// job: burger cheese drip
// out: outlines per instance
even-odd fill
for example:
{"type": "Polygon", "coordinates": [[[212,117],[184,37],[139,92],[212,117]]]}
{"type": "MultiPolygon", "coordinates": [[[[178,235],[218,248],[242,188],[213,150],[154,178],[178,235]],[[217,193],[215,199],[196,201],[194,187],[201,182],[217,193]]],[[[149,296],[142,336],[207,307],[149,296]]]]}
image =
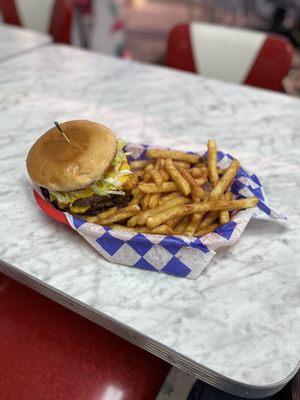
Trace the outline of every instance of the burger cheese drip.
{"type": "Polygon", "coordinates": [[[77,200],[91,197],[95,195],[107,197],[118,195],[125,195],[125,192],[121,190],[123,185],[129,178],[131,173],[127,158],[128,153],[124,153],[123,149],[126,143],[121,139],[117,139],[117,150],[116,155],[109,170],[105,174],[104,178],[95,182],[87,188],[79,190],[64,192],[50,192],[50,201],[56,201],[60,209],[65,209],[67,206],[73,212],[78,214],[80,213],[84,213],[89,210],[91,206],[89,205],[82,206],[76,205],[77,200]]]}

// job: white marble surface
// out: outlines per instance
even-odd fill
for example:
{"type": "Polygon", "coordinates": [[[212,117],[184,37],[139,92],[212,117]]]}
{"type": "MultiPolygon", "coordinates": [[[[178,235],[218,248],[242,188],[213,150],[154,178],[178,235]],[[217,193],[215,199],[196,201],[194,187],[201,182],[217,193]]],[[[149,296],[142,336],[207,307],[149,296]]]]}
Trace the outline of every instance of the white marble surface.
{"type": "Polygon", "coordinates": [[[132,335],[132,340],[142,334],[144,338],[137,342],[152,351],[208,381],[210,372],[215,378],[214,384],[222,388],[224,381],[233,386],[231,391],[262,393],[264,389],[279,387],[298,367],[300,346],[300,205],[299,198],[300,176],[300,101],[283,95],[223,83],[165,69],[121,61],[61,46],[47,46],[16,59],[0,64],[1,83],[0,88],[0,229],[1,243],[0,258],[45,283],[72,297],[69,302],[80,300],[89,312],[99,311],[104,319],[112,318],[110,328],[116,331],[120,322],[132,335]],[[72,118],[90,118],[107,124],[128,141],[167,145],[180,149],[203,149],[208,138],[216,138],[220,149],[228,151],[259,176],[273,205],[289,215],[289,230],[275,223],[252,221],[241,239],[232,247],[219,251],[203,274],[195,281],[113,265],[103,259],[75,233],[44,216],[35,206],[25,176],[24,164],[27,152],[34,140],[56,120],[63,121],[72,118]]]}
{"type": "Polygon", "coordinates": [[[12,25],[0,23],[0,62],[7,59],[50,43],[52,41],[50,36],[46,34],[37,32],[23,28],[12,25]]]}

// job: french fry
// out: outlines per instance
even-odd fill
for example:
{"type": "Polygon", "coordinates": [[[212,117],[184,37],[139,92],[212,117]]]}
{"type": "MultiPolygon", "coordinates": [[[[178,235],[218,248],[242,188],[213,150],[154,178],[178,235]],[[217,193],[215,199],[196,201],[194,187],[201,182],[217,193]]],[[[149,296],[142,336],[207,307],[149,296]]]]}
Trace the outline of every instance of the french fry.
{"type": "Polygon", "coordinates": [[[173,234],[173,230],[169,227],[166,225],[161,225],[157,227],[151,230],[150,229],[150,233],[156,234],[167,235],[171,235],[173,234]]]}
{"type": "Polygon", "coordinates": [[[137,189],[130,203],[128,204],[131,205],[139,205],[144,195],[144,194],[141,190],[137,188],[137,189]]]}
{"type": "Polygon", "coordinates": [[[181,167],[178,167],[179,171],[189,184],[191,188],[192,192],[192,196],[195,198],[203,199],[206,195],[207,193],[201,188],[200,187],[196,180],[193,177],[188,170],[181,167]]]}
{"type": "Polygon", "coordinates": [[[171,219],[166,222],[166,225],[172,229],[175,226],[183,219],[182,217],[179,217],[171,219]]]}
{"type": "Polygon", "coordinates": [[[109,226],[114,229],[123,229],[129,231],[131,231],[139,233],[146,233],[150,232],[149,228],[145,226],[141,227],[132,227],[126,226],[119,224],[110,224],[109,226]]]}
{"type": "Polygon", "coordinates": [[[142,200],[141,201],[142,210],[144,211],[148,209],[149,207],[150,194],[145,194],[142,200]]]}
{"type": "Polygon", "coordinates": [[[175,226],[173,230],[176,235],[183,235],[185,232],[190,220],[190,216],[186,216],[175,226]]]}
{"type": "Polygon", "coordinates": [[[134,188],[135,188],[141,179],[142,175],[142,172],[140,171],[136,171],[138,172],[133,173],[131,177],[123,184],[123,190],[127,192],[129,192],[134,188]]]}
{"type": "MultiPolygon", "coordinates": [[[[177,161],[173,159],[172,158],[173,163],[176,167],[180,167],[188,169],[191,167],[189,162],[183,161],[177,161]]],[[[161,167],[163,168],[165,164],[165,159],[161,158],[161,167]]]]}
{"type": "MultiPolygon", "coordinates": [[[[188,225],[186,229],[186,235],[190,236],[194,235],[194,234],[198,228],[199,224],[202,220],[205,215],[205,212],[201,212],[203,213],[197,213],[193,214],[188,225]]],[[[209,196],[209,195],[207,192],[206,195],[203,200],[203,201],[207,201],[209,196]]],[[[198,201],[192,201],[195,202],[200,202],[198,201]]]]}
{"type": "Polygon", "coordinates": [[[150,170],[154,169],[154,166],[152,162],[151,164],[149,164],[144,168],[144,172],[150,172],[150,170]]]}
{"type": "Polygon", "coordinates": [[[194,214],[193,214],[188,225],[186,229],[185,234],[189,236],[193,236],[198,228],[200,222],[205,214],[206,213],[196,213],[194,214]]]}
{"type": "Polygon", "coordinates": [[[169,175],[166,171],[164,166],[165,160],[161,158],[157,159],[159,160],[159,172],[164,182],[168,182],[170,179],[169,175]]]}
{"type": "Polygon", "coordinates": [[[218,183],[213,189],[210,194],[210,198],[212,199],[216,199],[221,197],[225,191],[230,185],[232,181],[236,175],[239,169],[240,163],[236,160],[232,160],[232,162],[230,166],[227,170],[226,172],[219,181],[218,183]]]}
{"type": "Polygon", "coordinates": [[[206,179],[207,182],[208,179],[208,170],[207,169],[203,169],[202,172],[202,178],[206,179]]]}
{"type": "Polygon", "coordinates": [[[150,196],[148,206],[151,210],[152,209],[156,207],[158,207],[160,198],[160,193],[153,193],[155,194],[150,194],[150,196]]]}
{"type": "Polygon", "coordinates": [[[128,219],[127,223],[127,227],[132,228],[136,226],[137,225],[137,221],[138,221],[139,216],[138,214],[133,216],[129,219],[128,219]]]}
{"type": "Polygon", "coordinates": [[[147,219],[146,224],[151,229],[157,226],[165,223],[168,219],[183,216],[189,215],[195,213],[200,213],[209,211],[228,210],[251,208],[256,206],[258,202],[258,199],[254,197],[250,198],[235,200],[212,200],[200,203],[195,203],[189,204],[173,207],[169,207],[161,212],[152,216],[147,219]]]}
{"type": "MultiPolygon", "coordinates": [[[[190,208],[191,205],[181,205],[183,206],[178,206],[170,208],[170,207],[162,211],[158,214],[156,214],[150,217],[146,220],[146,225],[150,228],[152,229],[159,225],[166,223],[169,219],[180,217],[185,217],[185,216],[197,211],[190,208]]],[[[203,212],[209,210],[209,206],[208,203],[204,203],[207,206],[202,209],[203,212]]]]}
{"type": "Polygon", "coordinates": [[[217,170],[217,149],[216,142],[213,140],[209,140],[207,145],[208,149],[208,162],[207,160],[208,166],[208,173],[211,184],[213,188],[218,184],[219,178],[217,170]]]}
{"type": "Polygon", "coordinates": [[[225,174],[228,168],[224,169],[220,168],[217,168],[217,171],[219,175],[221,175],[225,174]]]}
{"type": "Polygon", "coordinates": [[[159,172],[160,172],[160,174],[164,182],[168,182],[170,178],[168,173],[167,173],[163,167],[162,167],[159,172]]]}
{"type": "Polygon", "coordinates": [[[174,182],[182,193],[186,196],[188,196],[191,192],[191,188],[188,182],[182,175],[178,169],[174,166],[173,161],[169,158],[168,157],[165,161],[165,166],[166,170],[174,182]]]}
{"type": "Polygon", "coordinates": [[[153,209],[150,209],[146,211],[139,214],[138,223],[140,225],[144,225],[149,217],[150,217],[170,208],[171,207],[179,206],[180,205],[187,204],[191,201],[188,198],[184,197],[178,197],[163,203],[159,206],[153,209]]]}
{"type": "Polygon", "coordinates": [[[189,162],[181,161],[173,161],[173,162],[176,167],[180,167],[188,169],[190,168],[190,164],[189,162]]]}
{"type": "Polygon", "coordinates": [[[220,212],[220,225],[223,225],[229,222],[230,220],[230,216],[228,211],[226,210],[224,210],[220,212]]]}
{"type": "Polygon", "coordinates": [[[113,207],[109,209],[94,216],[85,215],[81,215],[81,218],[91,223],[98,223],[99,218],[101,219],[107,218],[115,214],[118,210],[118,208],[117,207],[113,207]]]}
{"type": "Polygon", "coordinates": [[[164,182],[160,173],[158,170],[153,169],[153,170],[150,171],[150,174],[155,184],[159,186],[163,184],[163,182],[164,182]]]}
{"type": "Polygon", "coordinates": [[[207,202],[191,204],[187,206],[191,208],[196,212],[200,211],[201,212],[203,207],[203,211],[207,211],[230,210],[237,210],[241,209],[252,208],[256,206],[258,202],[258,198],[254,197],[250,197],[252,198],[246,198],[234,200],[213,200],[209,199],[207,202]],[[208,204],[208,209],[207,207],[208,204]]]}
{"type": "Polygon", "coordinates": [[[169,158],[174,160],[185,161],[185,162],[194,164],[199,162],[200,158],[200,156],[195,154],[189,154],[179,151],[166,150],[154,149],[148,149],[146,154],[148,158],[152,159],[153,158],[169,158]]]}
{"type": "MultiPolygon", "coordinates": [[[[208,149],[208,158],[207,162],[208,166],[208,174],[212,188],[216,187],[219,181],[219,177],[217,169],[217,146],[215,141],[213,140],[209,140],[207,145],[208,149]]],[[[213,211],[211,211],[205,216],[199,224],[199,229],[207,227],[217,220],[219,216],[219,212],[213,211]]],[[[227,211],[223,211],[227,213],[229,212],[227,211]]]]}
{"type": "Polygon", "coordinates": [[[199,229],[207,227],[216,221],[219,217],[219,215],[220,213],[216,211],[210,211],[203,219],[199,225],[199,229]]]}
{"type": "Polygon", "coordinates": [[[195,195],[196,194],[192,192],[191,198],[192,202],[192,203],[199,202],[201,199],[195,195]]]}
{"type": "Polygon", "coordinates": [[[208,180],[207,177],[202,177],[200,178],[194,178],[197,184],[200,186],[204,185],[208,180]]]}
{"type": "Polygon", "coordinates": [[[80,218],[87,221],[88,222],[92,223],[96,223],[97,225],[98,221],[98,217],[97,215],[95,216],[83,215],[82,214],[80,218]]]}
{"type": "Polygon", "coordinates": [[[135,227],[131,229],[134,231],[140,233],[147,233],[149,232],[149,228],[145,226],[138,226],[140,227],[135,227]]]}
{"type": "Polygon", "coordinates": [[[138,213],[140,209],[140,207],[136,205],[132,205],[134,206],[128,206],[122,209],[121,209],[115,214],[109,217],[103,218],[99,218],[98,221],[101,225],[109,225],[129,218],[138,213]]]}
{"type": "Polygon", "coordinates": [[[161,168],[160,173],[164,182],[168,182],[170,180],[170,176],[169,175],[165,170],[166,169],[162,169],[161,168]]]}
{"type": "Polygon", "coordinates": [[[216,228],[217,230],[218,224],[216,223],[214,223],[210,225],[203,228],[200,228],[195,234],[195,236],[203,236],[214,231],[216,228]]]}
{"type": "Polygon", "coordinates": [[[116,213],[117,213],[118,209],[117,207],[114,207],[110,208],[110,209],[100,213],[96,216],[98,220],[99,219],[105,219],[110,217],[116,213]]]}
{"type": "Polygon", "coordinates": [[[131,171],[132,170],[137,170],[145,168],[146,166],[152,163],[152,161],[150,160],[138,160],[136,161],[132,161],[130,164],[131,171]]]}
{"type": "Polygon", "coordinates": [[[143,176],[143,182],[147,183],[151,182],[152,178],[150,173],[149,172],[145,172],[143,176]]]}
{"type": "Polygon", "coordinates": [[[159,158],[157,159],[156,160],[154,166],[154,170],[158,171],[161,165],[161,160],[163,160],[159,158]]]}
{"type": "Polygon", "coordinates": [[[168,201],[174,198],[181,197],[183,197],[181,192],[178,191],[174,192],[173,192],[162,197],[161,196],[160,203],[161,204],[166,201],[168,201]]]}
{"type": "Polygon", "coordinates": [[[178,190],[177,185],[173,182],[165,182],[160,186],[159,187],[154,183],[147,183],[141,182],[139,185],[140,190],[144,192],[145,193],[156,193],[171,192],[176,191],[178,190]]]}
{"type": "Polygon", "coordinates": [[[195,165],[195,168],[198,168],[207,170],[207,165],[202,161],[200,162],[195,165]]]}
{"type": "MultiPolygon", "coordinates": [[[[220,225],[223,225],[229,222],[230,218],[229,212],[226,210],[222,210],[224,211],[220,211],[220,225]]],[[[226,192],[224,196],[225,199],[230,200],[232,199],[232,194],[230,192],[226,192]]]]}
{"type": "Polygon", "coordinates": [[[194,178],[198,178],[203,177],[203,170],[200,168],[198,168],[194,167],[196,168],[191,168],[189,171],[194,178]]]}
{"type": "Polygon", "coordinates": [[[202,174],[202,177],[208,177],[208,170],[207,166],[203,163],[198,163],[200,164],[196,164],[194,168],[196,169],[200,169],[202,174]]]}
{"type": "Polygon", "coordinates": [[[152,177],[150,173],[150,171],[154,169],[154,168],[153,164],[149,164],[144,170],[143,177],[142,177],[144,182],[148,183],[152,181],[152,177]]]}

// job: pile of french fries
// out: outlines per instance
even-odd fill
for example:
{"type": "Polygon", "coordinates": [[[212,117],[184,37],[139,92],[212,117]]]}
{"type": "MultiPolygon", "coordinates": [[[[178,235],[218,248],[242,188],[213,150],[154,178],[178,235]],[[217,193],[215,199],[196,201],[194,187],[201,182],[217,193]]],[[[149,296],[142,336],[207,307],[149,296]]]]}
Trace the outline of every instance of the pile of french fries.
{"type": "Polygon", "coordinates": [[[230,221],[230,210],[236,210],[255,207],[259,201],[256,197],[234,200],[230,190],[230,186],[239,169],[239,162],[234,159],[226,170],[217,168],[217,147],[215,141],[209,140],[207,145],[208,149],[207,162],[198,155],[177,151],[154,149],[148,149],[147,154],[148,160],[133,161],[130,165],[133,172],[132,176],[124,185],[123,190],[133,196],[132,200],[127,207],[120,209],[114,207],[93,217],[87,217],[88,221],[118,229],[125,229],[136,232],[167,235],[175,235],[202,236],[214,231],[218,227],[230,221]]]}

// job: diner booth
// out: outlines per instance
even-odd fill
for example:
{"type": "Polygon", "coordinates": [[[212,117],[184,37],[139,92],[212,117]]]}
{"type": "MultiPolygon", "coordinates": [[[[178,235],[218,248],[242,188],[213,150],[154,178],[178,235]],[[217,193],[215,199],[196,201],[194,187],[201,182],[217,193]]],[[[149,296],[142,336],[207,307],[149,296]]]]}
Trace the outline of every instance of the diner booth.
{"type": "Polygon", "coordinates": [[[0,222],[0,400],[171,400],[300,399],[299,355],[300,351],[300,276],[299,272],[300,206],[298,195],[300,146],[300,5],[298,1],[156,0],[0,0],[0,222]]]}

